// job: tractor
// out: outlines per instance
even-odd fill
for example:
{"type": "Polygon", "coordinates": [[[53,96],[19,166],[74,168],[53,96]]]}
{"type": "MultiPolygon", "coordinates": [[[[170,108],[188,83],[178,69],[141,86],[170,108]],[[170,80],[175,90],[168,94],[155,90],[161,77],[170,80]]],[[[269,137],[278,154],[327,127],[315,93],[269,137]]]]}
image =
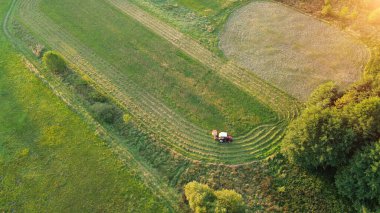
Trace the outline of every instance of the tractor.
{"type": "Polygon", "coordinates": [[[219,141],[221,143],[231,143],[233,141],[233,137],[226,132],[218,132],[217,130],[213,130],[212,133],[212,135],[215,141],[219,141]]]}

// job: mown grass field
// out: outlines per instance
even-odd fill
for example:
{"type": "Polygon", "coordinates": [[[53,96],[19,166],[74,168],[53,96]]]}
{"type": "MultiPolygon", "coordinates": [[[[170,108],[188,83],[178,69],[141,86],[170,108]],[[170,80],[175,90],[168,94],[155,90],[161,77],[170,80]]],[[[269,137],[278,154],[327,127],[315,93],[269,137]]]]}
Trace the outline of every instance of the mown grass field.
{"type": "Polygon", "coordinates": [[[241,91],[229,82],[222,79],[211,70],[186,55],[163,39],[155,35],[136,21],[116,11],[106,3],[101,1],[41,1],[41,11],[69,32],[83,44],[108,63],[113,65],[117,69],[121,71],[119,75],[115,76],[110,75],[105,69],[102,73],[122,88],[126,78],[138,86],[137,90],[145,90],[193,123],[206,129],[226,129],[238,135],[260,123],[268,121],[274,115],[269,108],[261,104],[253,97],[241,91]]]}
{"type": "MultiPolygon", "coordinates": [[[[104,144],[78,115],[74,113],[37,78],[26,68],[20,55],[16,53],[4,34],[0,32],[0,124],[0,211],[58,211],[79,212],[106,211],[141,212],[147,212],[168,211],[168,209],[141,180],[134,167],[123,164],[113,152],[104,144]]],[[[1,21],[9,8],[11,1],[1,1],[0,6],[1,21]]]]}
{"type": "Polygon", "coordinates": [[[73,68],[94,82],[100,90],[109,95],[130,114],[142,129],[152,135],[170,148],[192,159],[234,164],[265,158],[276,150],[280,141],[288,119],[292,119],[297,113],[298,104],[288,96],[232,64],[225,64],[202,47],[187,38],[179,39],[188,42],[181,45],[172,45],[179,33],[164,24],[171,34],[158,36],[150,30],[156,23],[153,17],[143,15],[148,19],[140,23],[136,21],[141,11],[133,9],[132,14],[126,15],[123,7],[113,7],[115,2],[91,1],[69,1],[68,2],[36,1],[16,1],[16,14],[9,29],[18,39],[16,43],[23,43],[27,50],[37,44],[42,44],[61,53],[68,61],[73,68]],[[224,129],[237,136],[237,142],[226,146],[219,145],[210,138],[209,131],[215,128],[224,129]],[[180,50],[182,50],[198,59],[202,64],[180,50]]]}
{"type": "Polygon", "coordinates": [[[359,78],[361,70],[369,58],[369,52],[364,45],[347,34],[318,20],[276,3],[264,1],[231,1],[163,0],[159,1],[145,0],[131,0],[135,4],[168,23],[202,43],[206,47],[217,53],[235,61],[241,66],[250,70],[262,78],[295,97],[303,101],[318,84],[331,80],[337,81],[344,88],[359,78]]]}
{"type": "Polygon", "coordinates": [[[240,65],[252,71],[261,77],[301,100],[306,100],[312,91],[319,85],[330,80],[336,82],[343,89],[360,78],[362,71],[370,56],[369,51],[363,43],[347,33],[307,15],[278,3],[263,1],[255,1],[239,9],[231,15],[221,35],[220,47],[227,57],[235,61],[240,65]]]}
{"type": "MultiPolygon", "coordinates": [[[[288,121],[297,116],[299,108],[298,102],[232,63],[225,63],[190,38],[134,7],[124,0],[107,0],[107,4],[100,1],[94,2],[112,13],[102,15],[133,18],[135,26],[129,30],[142,28],[151,35],[162,37],[159,41],[188,61],[192,67],[203,66],[210,72],[220,75],[220,79],[225,80],[227,75],[234,88],[256,98],[268,110],[276,115],[269,123],[261,124],[247,133],[237,137],[233,144],[218,145],[210,139],[209,131],[198,126],[186,119],[184,113],[166,105],[162,100],[142,89],[138,84],[123,75],[123,71],[109,62],[120,59],[108,59],[95,51],[112,52],[106,38],[102,39],[101,45],[90,48],[91,42],[85,44],[80,39],[80,27],[84,27],[86,32],[96,33],[79,24],[63,23],[62,14],[71,14],[67,11],[54,14],[46,15],[57,9],[44,8],[40,0],[16,0],[10,18],[5,27],[9,39],[35,66],[34,71],[42,74],[55,94],[73,102],[75,110],[80,116],[74,115],[82,125],[76,125],[73,121],[73,132],[81,132],[96,123],[97,135],[107,136],[107,148],[101,143],[101,150],[110,150],[118,156],[117,163],[113,154],[108,155],[98,151],[94,155],[74,156],[72,160],[81,166],[90,161],[111,162],[107,167],[110,171],[106,174],[83,170],[90,175],[97,174],[103,177],[116,179],[115,183],[98,183],[107,193],[102,197],[93,198],[95,189],[86,193],[90,197],[78,200],[72,207],[73,211],[78,209],[75,204],[82,202],[94,204],[89,207],[84,206],[78,211],[127,211],[117,204],[122,201],[132,212],[151,212],[150,207],[155,208],[155,212],[165,212],[166,204],[173,211],[184,212],[188,209],[187,205],[178,198],[186,183],[195,180],[205,183],[215,189],[233,189],[242,194],[248,206],[248,212],[284,211],[295,212],[311,211],[315,212],[338,211],[348,212],[351,207],[339,198],[329,182],[290,165],[280,156],[274,157],[288,121]],[[62,54],[70,66],[70,72],[62,76],[56,75],[44,69],[39,58],[34,56],[31,49],[39,43],[62,54]],[[106,104],[117,112],[118,117],[112,122],[106,121],[97,115],[93,107],[94,102],[106,104]],[[128,188],[129,181],[125,175],[126,168],[141,186],[139,194],[135,195],[133,189],[119,197],[118,192],[128,188]],[[147,201],[139,198],[147,191],[156,195],[161,204],[154,203],[156,198],[147,196],[147,201]],[[128,114],[128,122],[123,121],[122,113],[128,114]],[[120,168],[119,173],[114,175],[114,167],[120,168]],[[148,203],[146,209],[139,206],[148,203]],[[113,191],[113,196],[105,197],[113,191]],[[119,79],[115,76],[124,76],[119,79]],[[144,185],[149,186],[149,191],[144,185]]],[[[130,33],[128,38],[115,38],[127,42],[113,48],[137,52],[142,51],[147,58],[155,54],[149,52],[149,48],[138,48],[139,38],[130,33]],[[128,49],[124,46],[129,44],[136,49],[128,49]]],[[[98,18],[106,18],[92,15],[97,11],[89,11],[79,2],[69,2],[84,7],[76,11],[91,14],[87,17],[80,14],[71,20],[95,25],[98,18]]],[[[47,90],[44,94],[31,90],[37,95],[31,95],[26,101],[37,99],[49,103],[57,98],[47,90]]],[[[87,182],[76,189],[90,189],[89,177],[84,175],[75,180],[79,183],[87,182]]],[[[20,189],[19,194],[40,192],[38,187],[29,189],[25,188],[20,189]]],[[[70,202],[65,199],[60,202],[51,202],[49,207],[53,208],[70,202]]],[[[213,5],[206,2],[193,10],[203,11],[213,5]]],[[[37,161],[32,169],[41,168],[50,161],[37,161]]],[[[121,56],[112,55],[126,61],[134,59],[124,57],[126,53],[120,50],[121,56]]],[[[23,207],[22,209],[40,211],[41,207],[23,207]]],[[[25,84],[26,78],[19,77],[20,81],[13,86],[25,84]]],[[[109,26],[126,26],[124,18],[120,18],[121,25],[109,26]]],[[[25,200],[20,194],[15,200],[25,200]]],[[[29,77],[40,84],[32,75],[28,73],[29,77]]],[[[91,147],[80,147],[91,152],[91,147]]],[[[196,1],[184,2],[183,4],[192,4],[196,1]]],[[[94,39],[100,39],[100,35],[95,34],[94,39]]],[[[118,33],[119,29],[108,28],[118,33]]],[[[72,175],[83,175],[80,171],[72,175]]],[[[11,153],[7,149],[1,153],[11,153]]],[[[91,36],[87,35],[87,39],[92,40],[91,36]]],[[[64,114],[60,107],[55,107],[64,114]]],[[[149,37],[140,36],[143,40],[149,37]]],[[[14,165],[7,162],[3,165],[14,165]]],[[[70,186],[66,184],[62,188],[70,186]]]]}

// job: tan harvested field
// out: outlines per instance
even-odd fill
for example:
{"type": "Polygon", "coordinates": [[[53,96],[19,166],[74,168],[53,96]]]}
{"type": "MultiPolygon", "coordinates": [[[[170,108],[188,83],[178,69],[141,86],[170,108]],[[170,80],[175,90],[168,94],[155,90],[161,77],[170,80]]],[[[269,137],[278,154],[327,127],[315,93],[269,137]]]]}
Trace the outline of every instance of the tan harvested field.
{"type": "Polygon", "coordinates": [[[241,66],[253,71],[262,78],[272,83],[300,100],[305,100],[314,88],[324,82],[331,80],[336,82],[343,88],[358,79],[364,66],[369,58],[369,52],[363,44],[349,35],[325,23],[280,4],[272,2],[261,1],[251,3],[235,12],[230,18],[221,34],[220,45],[226,56],[233,60],[241,66]]]}

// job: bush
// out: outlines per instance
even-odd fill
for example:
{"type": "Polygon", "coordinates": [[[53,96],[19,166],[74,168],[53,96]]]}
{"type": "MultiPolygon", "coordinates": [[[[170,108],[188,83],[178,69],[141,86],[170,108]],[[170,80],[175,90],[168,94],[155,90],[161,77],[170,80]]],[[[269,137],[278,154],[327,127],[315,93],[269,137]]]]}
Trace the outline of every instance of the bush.
{"type": "Polygon", "coordinates": [[[353,127],[356,132],[361,135],[361,142],[372,141],[377,140],[380,136],[380,97],[371,97],[355,105],[352,109],[349,108],[350,119],[353,127]]]}
{"type": "Polygon", "coordinates": [[[90,107],[91,110],[94,114],[97,119],[105,122],[109,124],[115,123],[115,122],[121,115],[121,114],[117,108],[112,105],[107,103],[103,103],[97,102],[90,107]]]}
{"type": "Polygon", "coordinates": [[[348,126],[348,121],[337,110],[329,109],[323,109],[319,107],[310,107],[305,110],[302,115],[290,124],[283,142],[282,151],[290,160],[304,167],[314,169],[320,167],[324,168],[331,167],[337,167],[343,164],[347,161],[347,156],[350,152],[354,141],[355,141],[355,134],[348,126]]]}
{"type": "Polygon", "coordinates": [[[350,106],[349,105],[353,106],[358,103],[362,102],[362,101],[374,96],[380,95],[377,91],[379,91],[380,87],[376,85],[380,82],[380,78],[377,80],[373,77],[369,75],[368,76],[364,76],[361,80],[355,83],[346,91],[345,91],[344,95],[335,102],[335,106],[340,109],[346,107],[350,106]]]}
{"type": "Polygon", "coordinates": [[[45,49],[44,45],[38,44],[36,45],[32,48],[32,50],[35,56],[38,56],[36,57],[40,58],[42,57],[45,50],[45,49]]]}
{"type": "Polygon", "coordinates": [[[223,189],[225,190],[216,191],[215,194],[217,198],[215,209],[215,212],[220,213],[224,213],[226,212],[231,213],[235,213],[244,212],[245,210],[245,205],[242,196],[233,190],[227,190],[223,189]]]}
{"type": "Polygon", "coordinates": [[[42,59],[43,62],[47,69],[52,72],[56,74],[62,74],[66,71],[67,67],[66,63],[62,56],[61,56],[57,53],[53,51],[49,51],[45,53],[42,59]]]}
{"type": "Polygon", "coordinates": [[[359,152],[355,154],[349,165],[345,167],[338,171],[335,182],[337,187],[340,194],[349,198],[353,201],[358,201],[365,204],[373,209],[380,208],[380,141],[378,142],[367,146],[359,152]]]}
{"type": "Polygon", "coordinates": [[[124,123],[128,124],[129,123],[131,119],[131,115],[126,113],[123,115],[123,119],[124,123]]]}
{"type": "Polygon", "coordinates": [[[206,212],[212,212],[214,209],[214,202],[216,198],[216,197],[212,189],[207,186],[207,185],[199,183],[195,181],[194,181],[187,184],[186,185],[184,189],[185,191],[185,195],[189,202],[190,207],[193,211],[197,213],[206,212]]]}
{"type": "Polygon", "coordinates": [[[349,16],[349,12],[350,12],[348,7],[347,6],[343,6],[340,11],[339,13],[339,17],[343,19],[347,18],[348,14],[349,16]]]}
{"type": "Polygon", "coordinates": [[[370,59],[364,71],[366,76],[375,76],[379,74],[380,72],[380,47],[374,47],[371,52],[372,56],[373,55],[370,59]]]}
{"type": "Polygon", "coordinates": [[[319,106],[323,108],[326,108],[332,106],[337,99],[341,96],[338,91],[338,88],[336,84],[332,82],[328,82],[319,86],[318,88],[313,91],[305,105],[308,107],[311,106],[319,106]]]}
{"type": "Polygon", "coordinates": [[[349,20],[353,20],[357,18],[359,14],[360,13],[356,10],[353,10],[350,15],[349,15],[345,18],[351,19],[349,20]]]}
{"type": "Polygon", "coordinates": [[[245,211],[245,204],[243,200],[242,196],[233,190],[227,190],[225,189],[213,192],[213,190],[206,185],[194,181],[189,183],[185,187],[185,195],[189,203],[190,207],[194,212],[198,213],[202,212],[206,212],[227,213],[225,212],[234,213],[239,213],[245,211]]]}
{"type": "Polygon", "coordinates": [[[368,22],[371,24],[380,24],[380,8],[379,8],[375,10],[370,13],[368,17],[368,22]]]}
{"type": "Polygon", "coordinates": [[[321,12],[322,15],[325,16],[332,16],[333,14],[333,12],[331,4],[325,4],[322,9],[321,12]]]}

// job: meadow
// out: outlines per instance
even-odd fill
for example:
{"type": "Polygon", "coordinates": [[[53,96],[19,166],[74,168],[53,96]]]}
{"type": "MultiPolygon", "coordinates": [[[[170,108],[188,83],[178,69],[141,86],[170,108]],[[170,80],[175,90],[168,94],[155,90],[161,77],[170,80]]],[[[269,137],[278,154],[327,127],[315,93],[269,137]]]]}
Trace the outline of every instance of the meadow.
{"type": "MultiPolygon", "coordinates": [[[[75,113],[61,100],[45,84],[26,68],[22,58],[12,46],[2,32],[0,38],[0,124],[0,211],[79,211],[83,212],[98,211],[153,212],[170,210],[166,203],[151,191],[140,178],[139,168],[131,164],[126,164],[118,158],[78,114],[75,113]]],[[[1,1],[0,6],[1,21],[5,17],[5,13],[9,8],[11,1],[1,1]]]]}
{"type": "Polygon", "coordinates": [[[242,67],[252,71],[261,78],[300,100],[305,101],[312,90],[321,83],[331,80],[336,81],[343,89],[360,78],[361,71],[367,62],[370,55],[367,47],[348,33],[335,28],[326,23],[278,3],[264,1],[226,1],[168,0],[154,1],[148,0],[136,1],[132,0],[131,2],[170,24],[182,32],[190,36],[215,53],[235,62],[242,67]]]}
{"type": "Polygon", "coordinates": [[[84,7],[85,2],[73,2],[69,4],[50,2],[26,1],[16,3],[17,11],[21,11],[13,22],[12,32],[22,37],[18,43],[25,42],[25,46],[32,47],[37,44],[43,44],[60,52],[70,63],[72,67],[88,77],[104,92],[108,94],[129,113],[144,131],[162,140],[165,145],[190,158],[204,160],[212,162],[239,163],[263,158],[276,150],[288,119],[292,118],[298,106],[289,96],[264,83],[252,75],[229,64],[225,65],[204,49],[192,49],[192,51],[201,51],[223,69],[211,70],[213,64],[206,67],[185,54],[168,42],[155,35],[133,19],[127,17],[111,6],[101,1],[91,1],[91,7],[84,7]],[[236,135],[238,141],[228,146],[222,146],[210,140],[209,131],[215,127],[229,131],[236,135]],[[20,29],[23,24],[25,29],[32,28],[32,36],[26,36],[20,29]],[[99,14],[105,12],[98,24],[90,24],[91,18],[99,18],[99,14]],[[231,73],[235,71],[235,76],[231,84],[231,73]],[[79,17],[83,22],[75,22],[79,17]],[[221,79],[219,72],[225,73],[221,79]],[[112,14],[107,19],[105,14],[112,14]],[[135,34],[141,35],[136,39],[135,34]],[[226,121],[215,120],[222,118],[226,121]],[[229,74],[230,78],[225,77],[229,74]]]}
{"type": "Polygon", "coordinates": [[[147,92],[159,100],[179,114],[196,125],[208,130],[217,129],[228,129],[237,135],[244,134],[245,129],[250,129],[260,123],[265,122],[274,116],[273,112],[254,98],[241,91],[229,82],[221,78],[208,68],[189,57],[163,39],[150,32],[134,20],[119,13],[102,1],[70,1],[41,1],[41,11],[62,27],[95,54],[120,72],[116,77],[105,70],[101,72],[116,85],[122,88],[131,81],[137,86],[136,90],[147,92]],[[97,20],[96,24],[92,24],[93,19],[97,20]],[[84,20],[79,23],[74,20],[84,20]]]}
{"type": "MultiPolygon", "coordinates": [[[[105,181],[98,185],[111,194],[123,190],[122,197],[96,197],[100,199],[105,198],[104,203],[98,200],[90,207],[85,206],[83,210],[107,210],[124,211],[131,206],[136,207],[133,212],[166,211],[183,212],[189,209],[179,197],[185,184],[194,180],[210,185],[214,189],[233,189],[242,194],[250,211],[287,211],[296,212],[308,210],[318,212],[350,210],[345,200],[339,198],[333,186],[324,178],[318,177],[290,164],[280,155],[276,155],[288,122],[298,116],[301,105],[298,101],[230,61],[225,60],[198,43],[190,33],[182,33],[168,24],[127,1],[118,0],[96,1],[90,0],[78,1],[16,0],[10,11],[10,16],[4,27],[9,39],[27,59],[28,68],[43,80],[70,108],[64,107],[81,121],[84,126],[73,126],[76,131],[89,128],[105,141],[98,146],[109,151],[110,156],[100,152],[89,158],[111,163],[106,165],[111,171],[100,176],[108,179],[121,178],[112,183],[105,181]],[[33,52],[43,45],[45,50],[56,50],[67,60],[69,70],[63,75],[57,75],[46,70],[38,57],[33,52]],[[218,144],[211,139],[209,129],[218,124],[224,124],[220,128],[232,129],[237,136],[233,144],[218,144]],[[140,187],[139,192],[129,189],[126,174],[133,174],[140,187]],[[112,116],[103,117],[99,106],[105,106],[112,116]],[[243,112],[231,112],[237,117],[229,118],[228,110],[241,108],[243,112]],[[216,120],[206,113],[215,113],[220,120],[216,120]],[[120,168],[119,173],[113,177],[113,168],[120,168]],[[246,121],[240,121],[247,115],[251,117],[246,121]],[[220,92],[225,92],[227,96],[220,96],[220,92]],[[145,196],[147,200],[140,200],[140,196],[145,196]],[[146,204],[146,209],[137,204],[146,204]],[[230,123],[234,118],[238,123],[230,123]],[[116,154],[118,161],[114,164],[116,154]]],[[[221,14],[227,15],[227,11],[244,3],[231,1],[205,1],[200,4],[195,1],[183,1],[175,2],[200,13],[221,14]]],[[[33,91],[37,96],[30,97],[50,103],[54,97],[33,91]],[[47,97],[41,100],[40,95],[47,97]]],[[[79,153],[72,161],[82,162],[85,155],[79,153]]],[[[82,188],[92,192],[90,183],[82,188]]],[[[65,176],[62,181],[76,176],[75,171],[69,177],[65,176]]],[[[59,206],[60,202],[52,202],[50,207],[59,206]]],[[[88,139],[95,142],[100,139],[96,137],[88,139]]],[[[83,177],[84,181],[90,181],[89,177],[83,177]]],[[[31,209],[28,205],[19,209],[31,209]]],[[[33,187],[30,192],[39,191],[33,187]]],[[[89,196],[89,202],[96,198],[89,196]]],[[[88,146],[81,149],[92,150],[88,146]]],[[[63,168],[56,168],[60,173],[63,168]]],[[[73,204],[73,210],[78,208],[73,204]]],[[[70,124],[62,123],[65,127],[70,124]]]]}

